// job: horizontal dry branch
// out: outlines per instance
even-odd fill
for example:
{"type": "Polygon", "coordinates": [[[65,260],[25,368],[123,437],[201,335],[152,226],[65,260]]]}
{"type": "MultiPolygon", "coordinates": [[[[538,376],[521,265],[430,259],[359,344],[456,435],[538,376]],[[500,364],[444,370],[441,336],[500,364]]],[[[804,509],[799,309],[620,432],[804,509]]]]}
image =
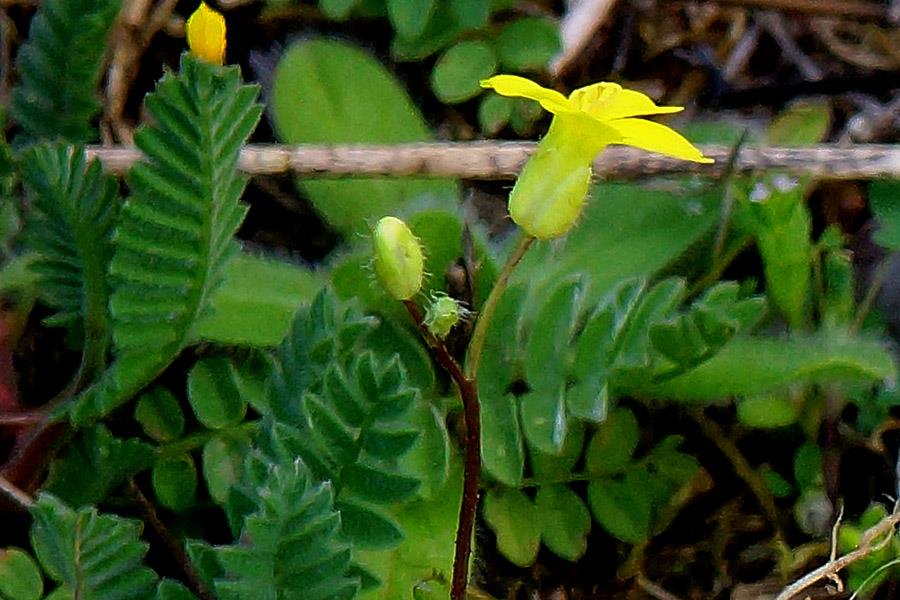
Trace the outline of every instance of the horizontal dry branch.
{"type": "MultiPolygon", "coordinates": [[[[289,173],[334,177],[367,176],[407,176],[452,177],[483,180],[514,178],[536,146],[534,142],[440,142],[391,145],[290,146],[280,145],[248,145],[242,150],[239,166],[245,172],[256,175],[289,173]]],[[[861,145],[845,147],[820,145],[803,148],[787,148],[746,146],[741,149],[733,168],[737,171],[754,171],[776,169],[796,175],[809,175],[817,178],[842,179],[900,178],[900,145],[861,145]]],[[[721,175],[728,166],[731,149],[723,146],[702,146],[704,153],[718,161],[713,165],[705,165],[672,159],[626,147],[614,146],[601,153],[594,165],[597,176],[613,179],[633,179],[652,175],[696,173],[714,177],[721,175]]],[[[121,175],[142,155],[135,148],[94,146],[88,149],[88,154],[99,158],[107,170],[121,175]]]]}

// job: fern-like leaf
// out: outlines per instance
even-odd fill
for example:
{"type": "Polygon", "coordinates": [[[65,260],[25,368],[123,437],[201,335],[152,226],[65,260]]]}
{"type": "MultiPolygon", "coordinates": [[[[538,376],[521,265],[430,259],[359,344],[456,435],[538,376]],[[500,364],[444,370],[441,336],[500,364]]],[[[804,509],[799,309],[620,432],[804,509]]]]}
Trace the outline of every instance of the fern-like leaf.
{"type": "Polygon", "coordinates": [[[22,81],[13,91],[11,107],[12,118],[22,127],[22,136],[26,142],[61,139],[69,142],[82,143],[92,141],[97,137],[92,121],[102,107],[97,96],[107,38],[121,6],[121,0],[43,0],[31,23],[28,40],[18,53],[17,66],[22,81]]]}
{"type": "Polygon", "coordinates": [[[32,510],[34,521],[31,531],[31,539],[35,553],[46,572],[68,592],[65,596],[85,600],[120,600],[152,597],[157,575],[142,564],[148,545],[139,540],[142,526],[140,522],[111,515],[102,515],[90,507],[73,510],[49,494],[42,494],[32,510]]]}
{"type": "Polygon", "coordinates": [[[329,483],[313,484],[308,470],[300,459],[278,464],[270,463],[257,452],[248,457],[247,473],[250,485],[257,490],[255,511],[245,518],[239,544],[217,548],[217,554],[226,576],[214,582],[217,594],[221,600],[339,600],[355,598],[360,583],[347,575],[350,565],[350,546],[340,538],[340,516],[333,506],[333,494],[329,483]]]}
{"type": "Polygon", "coordinates": [[[115,250],[110,270],[115,282],[110,304],[113,321],[113,334],[118,360],[101,384],[79,403],[76,422],[108,413],[149,383],[185,347],[196,340],[195,326],[209,308],[209,298],[221,281],[223,264],[238,248],[232,237],[245,215],[246,207],[239,202],[247,180],[235,171],[240,148],[255,127],[262,110],[256,102],[258,86],[242,85],[238,67],[222,68],[198,60],[185,53],[179,73],[167,73],[146,100],[146,107],[154,122],[136,133],[135,142],[148,158],[132,167],[127,179],[133,194],[123,207],[115,235],[115,250]]]}
{"type": "Polygon", "coordinates": [[[84,338],[83,376],[90,377],[104,362],[110,330],[108,311],[109,292],[107,282],[107,272],[112,253],[111,231],[117,210],[117,186],[112,178],[104,175],[97,161],[87,162],[83,149],[70,146],[41,144],[25,152],[21,160],[23,181],[33,204],[30,214],[28,244],[37,254],[30,267],[40,276],[43,300],[57,312],[46,321],[52,325],[81,326],[84,338]]]}
{"type": "Polygon", "coordinates": [[[402,540],[402,530],[382,508],[411,498],[417,491],[421,481],[400,472],[398,462],[414,445],[418,436],[409,419],[409,413],[418,396],[418,390],[407,385],[405,372],[396,357],[383,363],[367,351],[345,367],[340,362],[331,364],[325,372],[320,383],[296,398],[300,417],[292,424],[275,423],[270,430],[270,448],[278,457],[301,456],[317,480],[333,482],[336,492],[336,505],[341,511],[344,523],[344,533],[360,548],[390,548],[402,540]]]}

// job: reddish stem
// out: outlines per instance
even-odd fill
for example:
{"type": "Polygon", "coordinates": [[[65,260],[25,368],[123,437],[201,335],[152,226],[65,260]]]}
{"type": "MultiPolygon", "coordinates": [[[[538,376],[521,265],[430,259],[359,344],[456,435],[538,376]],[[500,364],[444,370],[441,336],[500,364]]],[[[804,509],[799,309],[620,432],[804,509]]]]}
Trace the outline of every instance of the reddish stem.
{"type": "Polygon", "coordinates": [[[451,593],[451,600],[464,600],[468,578],[468,569],[471,552],[471,545],[477,509],[481,467],[481,456],[480,410],[476,382],[466,377],[461,367],[451,355],[442,341],[437,338],[428,330],[418,306],[411,300],[405,300],[404,304],[425,338],[436,360],[457,384],[463,405],[466,440],[463,490],[456,537],[451,593]]]}

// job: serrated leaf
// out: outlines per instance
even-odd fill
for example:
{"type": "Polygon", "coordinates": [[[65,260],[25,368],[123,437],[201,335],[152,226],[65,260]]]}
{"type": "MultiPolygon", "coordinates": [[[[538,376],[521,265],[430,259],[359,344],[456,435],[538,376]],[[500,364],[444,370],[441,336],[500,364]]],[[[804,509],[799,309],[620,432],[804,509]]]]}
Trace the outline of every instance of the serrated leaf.
{"type": "Polygon", "coordinates": [[[591,528],[591,517],[589,511],[580,497],[566,485],[545,485],[539,488],[534,500],[536,517],[541,526],[541,540],[549,549],[559,556],[570,561],[578,560],[587,549],[587,536],[591,528]]]}
{"type": "Polygon", "coordinates": [[[223,600],[298,598],[313,600],[351,599],[356,595],[359,582],[347,576],[350,565],[350,549],[340,538],[341,519],[334,508],[331,486],[327,483],[313,484],[308,471],[299,459],[292,462],[267,465],[264,480],[257,496],[255,511],[246,517],[239,543],[215,548],[225,575],[215,581],[216,594],[223,600]]]}
{"type": "Polygon", "coordinates": [[[184,414],[178,401],[169,390],[161,386],[155,386],[140,396],[135,408],[134,415],[135,420],[140,423],[145,433],[154,440],[160,442],[167,442],[172,441],[180,437],[184,431],[185,423],[184,414]]]}
{"type": "MultiPolygon", "coordinates": [[[[283,54],[275,72],[270,106],[277,136],[285,143],[376,143],[389,144],[430,141],[434,139],[417,108],[389,72],[368,54],[347,43],[322,39],[311,39],[294,44],[283,54]]],[[[297,180],[297,184],[331,225],[349,237],[366,231],[368,222],[396,211],[411,200],[425,196],[432,197],[440,206],[455,207],[457,184],[454,180],[414,178],[392,179],[387,178],[319,179],[306,177],[297,180]]]]}
{"type": "Polygon", "coordinates": [[[239,203],[246,181],[235,170],[241,146],[257,124],[262,109],[256,102],[258,87],[242,85],[238,67],[219,67],[183,54],[180,73],[167,73],[144,102],[154,123],[137,130],[134,141],[147,159],[134,164],[127,178],[132,195],[122,208],[115,235],[115,253],[109,269],[116,283],[110,302],[118,360],[100,381],[79,399],[72,417],[77,422],[88,421],[115,409],[154,379],[187,345],[196,341],[198,320],[209,308],[210,297],[221,282],[223,267],[237,247],[232,238],[247,209],[239,203]]]}
{"type": "Polygon", "coordinates": [[[505,25],[497,38],[497,52],[501,63],[506,69],[514,71],[538,71],[546,69],[550,61],[561,49],[561,42],[557,24],[547,19],[536,17],[522,17],[505,25]]]}
{"type": "Polygon", "coordinates": [[[75,327],[82,339],[83,347],[82,377],[90,378],[104,365],[111,331],[108,309],[109,287],[107,272],[112,254],[112,229],[117,213],[117,194],[115,180],[103,174],[98,161],[87,161],[83,148],[70,146],[41,144],[28,150],[22,157],[22,179],[32,203],[25,241],[36,254],[29,267],[38,275],[38,289],[43,300],[56,311],[51,318],[52,323],[75,327]]]}
{"type": "Polygon", "coordinates": [[[505,488],[490,489],[485,495],[483,510],[485,520],[497,537],[497,549],[511,562],[521,567],[531,566],[537,556],[540,544],[542,524],[538,517],[538,513],[532,500],[517,489],[505,488]]]}
{"type": "Polygon", "coordinates": [[[465,101],[479,94],[482,90],[479,82],[493,74],[497,67],[497,59],[493,48],[483,41],[464,41],[456,44],[444,52],[439,58],[432,71],[430,79],[431,87],[438,99],[445,103],[453,104],[465,101]]]}
{"type": "Polygon", "coordinates": [[[74,511],[51,495],[43,493],[31,510],[34,520],[31,530],[31,542],[40,563],[52,579],[66,587],[77,598],[88,600],[121,600],[152,595],[157,575],[142,564],[148,545],[140,540],[142,525],[139,521],[98,513],[95,508],[89,507],[74,511]]]}
{"type": "Polygon", "coordinates": [[[156,498],[165,507],[177,512],[182,512],[193,506],[196,500],[197,475],[196,468],[192,459],[188,454],[172,458],[162,458],[154,464],[151,473],[151,479],[156,498]]]}
{"type": "Polygon", "coordinates": [[[380,511],[376,510],[357,502],[349,501],[341,501],[336,505],[341,514],[342,530],[360,549],[388,549],[396,546],[402,542],[405,535],[396,520],[380,511]]]}
{"type": "Polygon", "coordinates": [[[106,52],[106,40],[121,6],[121,0],[48,0],[41,3],[30,24],[28,41],[19,49],[15,65],[21,81],[13,90],[10,108],[11,117],[22,127],[21,140],[28,142],[58,139],[76,143],[83,143],[95,140],[98,135],[92,121],[102,108],[98,98],[98,87],[103,71],[103,59],[106,52]]]}
{"type": "Polygon", "coordinates": [[[592,474],[601,476],[613,474],[622,470],[629,462],[639,442],[640,432],[638,422],[630,410],[621,407],[613,410],[602,424],[598,428],[590,443],[586,452],[586,469],[592,474]]]}
{"type": "Polygon", "coordinates": [[[241,422],[246,412],[247,404],[238,386],[235,368],[229,359],[221,357],[202,358],[191,370],[188,376],[188,399],[196,417],[205,427],[212,429],[221,429],[241,422]]]}
{"type": "Polygon", "coordinates": [[[459,458],[454,455],[449,475],[444,485],[437,489],[430,500],[418,500],[393,508],[392,514],[404,532],[404,542],[391,550],[354,551],[354,559],[380,580],[380,584],[360,595],[363,600],[411,600],[417,597],[413,588],[425,579],[436,577],[448,580],[452,573],[453,553],[459,505],[462,493],[462,471],[459,458]]]}
{"type": "Polygon", "coordinates": [[[43,582],[40,570],[29,554],[17,548],[0,549],[0,597],[4,600],[37,600],[43,595],[43,582]]]}
{"type": "Polygon", "coordinates": [[[95,504],[101,501],[112,491],[137,473],[152,465],[153,454],[149,445],[137,438],[125,439],[115,438],[104,425],[99,425],[81,432],[78,437],[66,447],[65,451],[51,463],[45,489],[70,504],[76,506],[95,504]],[[85,477],[86,472],[92,476],[85,477]]]}

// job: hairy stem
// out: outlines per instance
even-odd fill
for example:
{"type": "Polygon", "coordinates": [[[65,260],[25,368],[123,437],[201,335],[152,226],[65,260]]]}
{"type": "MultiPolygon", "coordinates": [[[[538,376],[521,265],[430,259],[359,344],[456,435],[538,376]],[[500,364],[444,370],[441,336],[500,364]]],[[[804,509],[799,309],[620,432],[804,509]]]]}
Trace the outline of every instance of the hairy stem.
{"type": "Polygon", "coordinates": [[[186,582],[193,593],[202,600],[215,600],[211,594],[179,541],[160,519],[155,507],[143,493],[138,485],[132,480],[129,485],[129,491],[136,503],[143,517],[144,521],[148,523],[164,544],[171,555],[179,565],[185,577],[186,582]]]}
{"type": "Polygon", "coordinates": [[[482,351],[488,328],[498,304],[507,287],[511,276],[516,267],[536,238],[529,236],[523,236],[505,264],[479,313],[473,333],[467,350],[465,376],[472,380],[476,380],[482,351]]]}
{"type": "Polygon", "coordinates": [[[464,410],[464,420],[466,431],[466,440],[463,491],[455,543],[455,549],[451,591],[451,600],[463,600],[466,595],[469,561],[471,554],[471,544],[478,501],[481,466],[481,456],[480,411],[476,382],[467,377],[458,363],[449,352],[443,342],[432,334],[424,323],[423,316],[418,306],[411,300],[405,300],[404,304],[426,340],[436,360],[458,386],[464,410]]]}

